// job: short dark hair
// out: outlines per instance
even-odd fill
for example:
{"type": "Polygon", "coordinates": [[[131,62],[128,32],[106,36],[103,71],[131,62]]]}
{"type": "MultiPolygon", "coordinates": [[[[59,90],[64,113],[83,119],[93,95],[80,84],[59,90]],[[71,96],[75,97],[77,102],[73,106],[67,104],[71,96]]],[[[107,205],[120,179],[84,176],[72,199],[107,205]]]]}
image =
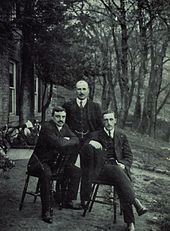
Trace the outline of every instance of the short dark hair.
{"type": "Polygon", "coordinates": [[[57,112],[63,112],[61,111],[67,112],[64,110],[66,109],[60,106],[57,106],[53,108],[52,112],[52,116],[54,116],[54,113],[57,112]]]}
{"type": "Polygon", "coordinates": [[[102,117],[106,114],[108,114],[113,113],[115,117],[115,112],[113,110],[109,109],[106,110],[102,112],[102,117]]]}

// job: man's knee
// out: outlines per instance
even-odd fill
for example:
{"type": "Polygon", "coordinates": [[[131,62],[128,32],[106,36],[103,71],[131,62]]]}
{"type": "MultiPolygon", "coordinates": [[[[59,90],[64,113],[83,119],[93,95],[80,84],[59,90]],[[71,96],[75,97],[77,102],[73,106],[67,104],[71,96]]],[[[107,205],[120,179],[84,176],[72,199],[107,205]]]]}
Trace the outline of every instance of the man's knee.
{"type": "Polygon", "coordinates": [[[70,176],[71,177],[76,178],[76,179],[81,177],[81,169],[79,167],[72,165],[74,166],[70,166],[65,170],[65,174],[70,176]]]}
{"type": "Polygon", "coordinates": [[[94,149],[92,145],[90,144],[85,144],[82,148],[80,152],[80,159],[88,159],[94,155],[94,149]]]}
{"type": "Polygon", "coordinates": [[[51,179],[52,177],[52,171],[49,165],[45,164],[44,163],[43,168],[41,171],[41,178],[51,179]]]}

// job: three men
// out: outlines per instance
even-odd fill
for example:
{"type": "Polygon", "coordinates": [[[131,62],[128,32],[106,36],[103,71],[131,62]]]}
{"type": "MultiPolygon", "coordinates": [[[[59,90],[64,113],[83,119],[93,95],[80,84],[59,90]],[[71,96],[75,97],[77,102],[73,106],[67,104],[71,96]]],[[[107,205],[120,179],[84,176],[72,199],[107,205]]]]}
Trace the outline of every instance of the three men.
{"type": "Polygon", "coordinates": [[[133,156],[129,145],[126,136],[122,133],[115,129],[116,119],[113,112],[108,111],[103,114],[103,118],[104,128],[91,134],[91,138],[90,138],[88,143],[84,145],[83,149],[81,151],[81,164],[83,174],[82,177],[82,182],[81,199],[85,201],[89,200],[91,189],[91,181],[95,178],[106,180],[114,185],[116,189],[120,199],[123,210],[124,220],[127,225],[127,231],[134,231],[135,229],[134,224],[135,220],[132,208],[132,205],[134,205],[139,215],[144,214],[147,210],[139,201],[136,197],[131,183],[130,176],[130,168],[132,164],[133,156]]]}
{"type": "MultiPolygon", "coordinates": [[[[69,128],[65,123],[66,117],[66,113],[64,108],[60,107],[55,107],[52,112],[52,119],[49,121],[44,123],[42,126],[36,146],[32,155],[28,163],[28,172],[31,174],[35,174],[39,176],[40,182],[40,193],[42,205],[42,220],[48,223],[52,223],[52,217],[50,211],[50,189],[52,176],[53,172],[53,168],[55,168],[54,163],[58,154],[59,153],[65,155],[73,155],[79,143],[79,139],[77,137],[69,128]]],[[[66,164],[66,168],[65,170],[67,174],[69,174],[70,179],[70,183],[68,185],[69,192],[66,199],[65,197],[65,202],[68,203],[72,200],[76,200],[79,185],[80,177],[80,169],[75,166],[71,165],[70,158],[66,164]]]]}
{"type": "MultiPolygon", "coordinates": [[[[86,81],[81,80],[76,83],[76,90],[77,98],[70,102],[66,102],[63,106],[64,108],[58,107],[53,110],[52,115],[52,120],[45,123],[42,127],[40,134],[34,153],[40,162],[42,167],[35,168],[39,174],[41,184],[42,218],[45,222],[52,223],[52,218],[49,211],[50,203],[49,199],[50,191],[50,181],[52,173],[50,164],[54,159],[56,153],[60,152],[67,153],[71,151],[72,155],[66,173],[69,179],[68,192],[66,200],[70,206],[70,200],[75,200],[77,196],[80,178],[80,169],[74,166],[78,153],[80,154],[82,177],[80,195],[82,206],[84,206],[89,199],[91,188],[91,183],[94,178],[99,177],[107,180],[115,186],[123,208],[124,220],[127,225],[127,230],[132,231],[136,230],[134,224],[135,220],[132,207],[134,205],[139,215],[144,214],[147,210],[136,198],[130,179],[130,168],[132,164],[133,156],[126,136],[115,128],[116,120],[113,112],[108,111],[104,113],[102,118],[101,110],[99,104],[93,102],[88,99],[89,93],[89,87],[86,81]],[[65,120],[69,126],[69,127],[65,124],[65,120]]],[[[31,158],[27,169],[31,172],[32,168],[31,158]]]]}

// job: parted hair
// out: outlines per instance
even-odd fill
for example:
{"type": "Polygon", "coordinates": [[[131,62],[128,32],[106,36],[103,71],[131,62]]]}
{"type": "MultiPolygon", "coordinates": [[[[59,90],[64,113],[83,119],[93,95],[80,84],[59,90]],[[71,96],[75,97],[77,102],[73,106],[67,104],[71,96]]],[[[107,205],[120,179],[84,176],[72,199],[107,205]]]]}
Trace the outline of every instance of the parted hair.
{"type": "Polygon", "coordinates": [[[66,109],[60,106],[57,106],[53,108],[52,112],[52,116],[54,116],[54,113],[57,112],[63,112],[61,111],[67,112],[64,110],[66,109]]]}

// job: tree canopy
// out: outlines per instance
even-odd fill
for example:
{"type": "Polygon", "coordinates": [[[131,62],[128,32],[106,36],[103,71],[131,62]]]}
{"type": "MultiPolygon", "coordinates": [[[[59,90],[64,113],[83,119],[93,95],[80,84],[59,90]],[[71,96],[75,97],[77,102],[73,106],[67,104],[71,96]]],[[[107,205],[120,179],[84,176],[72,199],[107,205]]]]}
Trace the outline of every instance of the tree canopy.
{"type": "MultiPolygon", "coordinates": [[[[97,1],[91,0],[30,0],[3,0],[0,4],[1,17],[0,26],[1,33],[0,40],[8,46],[12,37],[20,31],[20,38],[22,46],[23,61],[22,70],[22,77],[23,91],[21,94],[22,99],[30,98],[26,92],[25,84],[31,86],[33,78],[28,81],[28,76],[34,76],[35,74],[47,84],[59,84],[71,88],[79,78],[85,78],[90,83],[91,93],[90,97],[93,99],[96,87],[101,89],[100,94],[103,109],[110,107],[115,111],[119,119],[119,126],[124,127],[129,115],[133,117],[133,128],[151,135],[155,135],[156,122],[162,110],[168,102],[170,94],[170,85],[168,79],[169,66],[170,20],[170,2],[166,0],[157,1],[153,0],[114,0],[101,0],[97,1]]],[[[28,94],[33,96],[33,92],[28,94]]]]}

